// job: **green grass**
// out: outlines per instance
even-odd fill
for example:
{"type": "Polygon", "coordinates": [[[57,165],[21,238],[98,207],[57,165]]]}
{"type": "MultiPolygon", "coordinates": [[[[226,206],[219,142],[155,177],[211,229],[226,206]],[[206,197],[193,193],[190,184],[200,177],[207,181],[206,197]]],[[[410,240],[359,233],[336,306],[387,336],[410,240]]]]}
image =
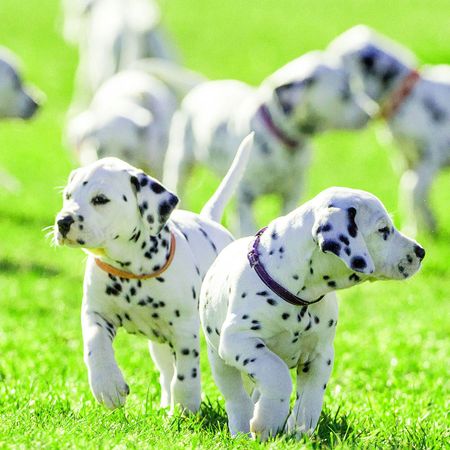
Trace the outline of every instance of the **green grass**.
{"type": "MultiPolygon", "coordinates": [[[[0,447],[45,448],[268,448],[273,449],[333,447],[396,448],[444,448],[449,437],[447,424],[449,307],[450,174],[442,174],[434,185],[432,199],[443,231],[436,237],[419,236],[428,253],[422,271],[412,280],[402,283],[387,282],[363,285],[341,293],[341,309],[336,344],[336,362],[326,395],[324,409],[317,434],[299,444],[284,437],[264,446],[244,439],[229,439],[222,400],[213,382],[204,357],[202,362],[205,401],[202,416],[190,418],[168,418],[157,408],[159,395],[158,376],[148,356],[145,341],[120,332],[116,345],[117,357],[132,391],[124,410],[109,412],[97,405],[89,391],[83,360],[79,314],[84,257],[80,251],[50,248],[41,229],[51,223],[62,202],[55,187],[63,185],[74,164],[61,144],[61,131],[71,92],[77,53],[63,43],[57,29],[58,3],[54,0],[0,0],[0,43],[19,53],[24,60],[27,78],[47,93],[47,104],[37,119],[29,124],[7,122],[0,123],[0,165],[21,180],[24,188],[18,196],[0,192],[0,447]]],[[[265,0],[261,1],[167,0],[163,2],[166,23],[181,48],[187,64],[213,78],[239,78],[255,84],[279,66],[307,50],[324,47],[333,36],[356,23],[365,22],[409,46],[424,64],[450,61],[450,6],[447,0],[423,2],[407,0],[265,0]]],[[[375,138],[379,124],[359,134],[329,134],[318,139],[307,191],[308,198],[332,184],[367,189],[380,197],[399,223],[396,198],[398,175],[390,168],[389,155],[396,148],[375,138]]],[[[201,169],[191,184],[190,204],[197,211],[216,185],[216,179],[201,169]]],[[[277,213],[277,203],[271,198],[260,201],[259,220],[263,225],[277,213]]]]}

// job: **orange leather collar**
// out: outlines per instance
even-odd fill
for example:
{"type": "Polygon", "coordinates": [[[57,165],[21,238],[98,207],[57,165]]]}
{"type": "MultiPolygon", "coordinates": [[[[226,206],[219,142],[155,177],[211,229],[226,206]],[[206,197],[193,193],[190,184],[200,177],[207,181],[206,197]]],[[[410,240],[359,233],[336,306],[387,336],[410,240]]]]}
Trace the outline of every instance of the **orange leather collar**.
{"type": "Polygon", "coordinates": [[[166,262],[160,269],[155,272],[148,274],[137,275],[130,272],[124,271],[114,267],[102,261],[98,258],[95,258],[95,262],[98,267],[102,270],[112,275],[127,279],[138,279],[140,280],[153,278],[157,277],[167,270],[171,263],[173,259],[175,253],[176,245],[176,240],[175,236],[171,231],[171,237],[169,254],[168,258],[166,262]]]}
{"type": "Polygon", "coordinates": [[[386,120],[393,116],[405,99],[409,96],[415,85],[420,79],[420,73],[416,70],[412,70],[402,81],[398,88],[391,94],[381,107],[379,115],[386,120]]]}

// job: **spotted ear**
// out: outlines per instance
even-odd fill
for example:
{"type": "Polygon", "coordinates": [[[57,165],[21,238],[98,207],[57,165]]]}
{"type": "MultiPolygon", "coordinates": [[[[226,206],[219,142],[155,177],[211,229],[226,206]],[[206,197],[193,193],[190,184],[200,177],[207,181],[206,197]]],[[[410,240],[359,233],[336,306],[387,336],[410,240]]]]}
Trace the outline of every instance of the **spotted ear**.
{"type": "Polygon", "coordinates": [[[316,218],[312,231],[313,236],[323,253],[333,253],[343,261],[350,270],[366,274],[373,273],[375,269],[374,264],[367,247],[362,233],[358,230],[358,226],[356,221],[357,211],[355,207],[343,208],[339,208],[331,206],[318,212],[316,218]]]}
{"type": "Polygon", "coordinates": [[[274,91],[279,103],[285,114],[290,114],[294,110],[301,100],[305,89],[312,85],[315,81],[313,77],[309,77],[301,81],[296,81],[287,83],[276,87],[274,91]]]}
{"type": "Polygon", "coordinates": [[[130,182],[135,193],[139,211],[143,221],[149,229],[150,235],[157,235],[166,223],[179,201],[178,197],[167,189],[159,182],[143,172],[138,172],[130,174],[130,182]]]}

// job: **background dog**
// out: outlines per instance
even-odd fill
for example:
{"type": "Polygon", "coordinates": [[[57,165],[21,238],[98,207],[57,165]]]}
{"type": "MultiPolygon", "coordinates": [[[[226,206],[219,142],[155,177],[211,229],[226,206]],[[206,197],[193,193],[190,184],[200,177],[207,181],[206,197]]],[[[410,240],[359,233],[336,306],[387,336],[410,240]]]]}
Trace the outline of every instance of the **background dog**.
{"type": "Polygon", "coordinates": [[[157,181],[133,167],[115,158],[103,159],[89,166],[72,172],[64,192],[64,206],[56,218],[54,239],[58,244],[84,248],[89,255],[85,276],[82,321],[85,361],[88,369],[90,386],[95,398],[110,409],[124,404],[129,389],[115,360],[112,345],[117,329],[123,326],[128,332],[140,334],[149,339],[150,352],[160,373],[162,407],[170,406],[173,413],[175,405],[180,405],[182,409],[195,412],[200,407],[199,332],[198,300],[203,277],[219,252],[233,239],[229,232],[219,224],[223,210],[245,169],[252,143],[251,136],[243,143],[229,172],[200,215],[184,211],[173,211],[179,199],[157,181]]]}
{"type": "Polygon", "coordinates": [[[255,146],[251,163],[238,190],[238,209],[241,233],[247,234],[255,231],[253,215],[253,204],[257,197],[269,193],[276,193],[282,198],[282,212],[288,212],[296,205],[302,191],[306,171],[310,157],[309,137],[330,129],[355,129],[363,127],[369,119],[371,103],[365,95],[352,93],[345,70],[319,52],[312,52],[290,62],[270,76],[257,88],[238,81],[227,80],[207,82],[195,88],[187,95],[173,120],[164,172],[164,182],[176,192],[183,194],[187,177],[195,161],[204,163],[221,176],[233,157],[237,143],[251,130],[256,131],[255,146]]]}
{"type": "Polygon", "coordinates": [[[335,291],[367,281],[407,279],[419,269],[426,252],[417,243],[398,232],[381,202],[374,196],[364,191],[342,188],[329,188],[288,215],[272,221],[261,235],[256,250],[260,264],[272,278],[291,294],[301,297],[295,305],[289,303],[264,283],[249,262],[249,251],[256,237],[243,238],[229,245],[218,257],[206,275],[200,295],[200,316],[208,347],[208,353],[214,378],[225,399],[231,435],[251,432],[253,436],[264,440],[286,427],[287,432],[310,433],[317,424],[322,407],[323,397],[333,363],[333,342],[337,320],[337,305],[335,291]],[[297,391],[295,405],[288,419],[292,383],[289,371],[293,367],[297,372],[297,391]],[[251,399],[244,386],[243,377],[256,391],[251,399]]]}
{"type": "Polygon", "coordinates": [[[400,184],[399,204],[405,218],[405,230],[414,235],[419,227],[432,232],[436,230],[436,222],[430,206],[429,192],[433,182],[440,170],[450,165],[450,66],[440,66],[423,70],[420,74],[416,72],[417,62],[411,52],[367,27],[360,25],[345,32],[331,43],[329,50],[340,57],[357,84],[381,106],[381,116],[385,118],[390,131],[399,146],[402,177],[400,184]],[[400,94],[401,98],[399,102],[394,98],[400,94]]]}

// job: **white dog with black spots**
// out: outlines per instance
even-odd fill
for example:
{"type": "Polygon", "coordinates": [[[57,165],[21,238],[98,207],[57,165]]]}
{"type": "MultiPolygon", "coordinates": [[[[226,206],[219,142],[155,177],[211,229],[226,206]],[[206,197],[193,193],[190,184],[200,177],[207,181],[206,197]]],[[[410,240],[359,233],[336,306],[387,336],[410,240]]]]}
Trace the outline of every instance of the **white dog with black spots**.
{"type": "Polygon", "coordinates": [[[399,144],[402,175],[400,186],[399,204],[405,218],[405,230],[412,235],[421,228],[432,232],[436,230],[436,221],[430,206],[429,192],[433,182],[440,170],[450,165],[450,66],[443,65],[424,69],[418,72],[416,59],[409,50],[377,33],[368,27],[360,25],[350,29],[335,39],[328,48],[332,53],[341,58],[349,73],[365,92],[383,109],[392,102],[391,98],[407,83],[411,84],[395,109],[383,115],[395,141],[399,144]]]}
{"type": "Polygon", "coordinates": [[[161,391],[161,407],[170,407],[171,413],[178,404],[183,411],[197,412],[201,399],[199,360],[199,327],[198,302],[202,279],[219,252],[234,239],[219,222],[224,208],[244,171],[252,145],[250,136],[242,145],[227,175],[200,215],[180,210],[174,211],[179,199],[155,179],[116,158],[106,158],[86,167],[73,171],[64,192],[64,204],[55,221],[55,240],[60,245],[83,248],[89,255],[85,274],[82,319],[85,362],[87,366],[91,389],[96,399],[110,409],[124,405],[129,389],[115,360],[112,344],[118,328],[123,327],[129,332],[141,335],[149,340],[150,353],[160,373],[161,391]]]}
{"type": "Polygon", "coordinates": [[[272,221],[262,233],[256,249],[260,263],[272,279],[293,295],[299,297],[299,305],[288,303],[271,289],[249,264],[248,253],[255,240],[254,236],[237,240],[224,249],[206,274],[200,297],[200,316],[208,347],[208,354],[214,378],[224,397],[231,435],[251,432],[254,437],[264,440],[282,430],[299,435],[312,432],[319,420],[324,394],[332,368],[334,356],[333,343],[338,317],[338,311],[335,291],[367,281],[384,280],[402,280],[414,275],[426,253],[419,245],[396,230],[382,203],[374,196],[364,191],[342,188],[329,188],[288,215],[272,221]],[[289,415],[292,384],[289,369],[297,369],[296,402],[289,415]]]}
{"type": "Polygon", "coordinates": [[[287,213],[296,206],[302,191],[305,175],[310,159],[310,137],[330,129],[357,129],[363,127],[369,119],[375,105],[362,93],[355,94],[350,88],[348,76],[338,63],[318,52],[312,52],[290,62],[265,79],[259,87],[253,87],[243,82],[232,80],[210,81],[195,87],[185,98],[173,119],[164,171],[164,183],[176,192],[182,194],[191,168],[195,162],[202,162],[222,177],[234,155],[237,144],[251,130],[256,131],[255,146],[249,166],[237,194],[240,233],[247,234],[254,233],[253,204],[258,197],[265,194],[274,193],[281,197],[283,213],[287,213]]]}

